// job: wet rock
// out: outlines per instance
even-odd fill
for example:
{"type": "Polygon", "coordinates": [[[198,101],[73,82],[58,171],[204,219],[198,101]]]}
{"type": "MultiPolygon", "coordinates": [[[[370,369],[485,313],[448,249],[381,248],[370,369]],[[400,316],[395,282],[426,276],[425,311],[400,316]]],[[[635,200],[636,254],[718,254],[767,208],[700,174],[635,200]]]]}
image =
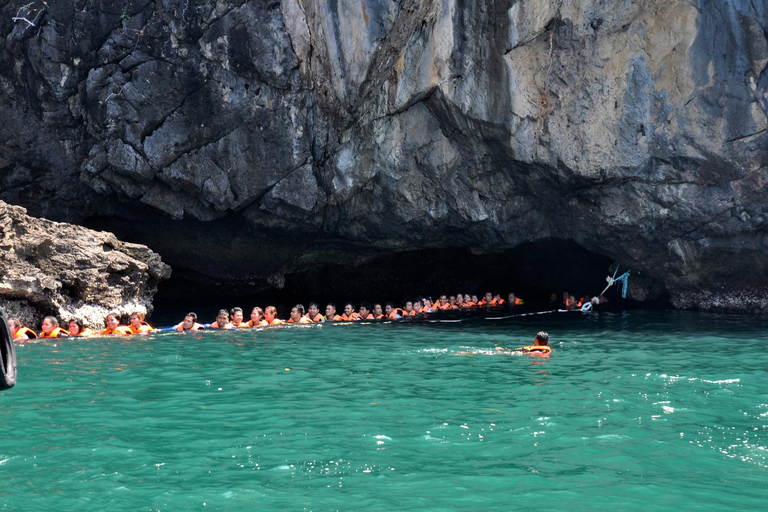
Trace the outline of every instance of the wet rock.
{"type": "Polygon", "coordinates": [[[101,326],[108,311],[116,311],[125,314],[135,311],[152,312],[152,298],[160,281],[170,277],[170,267],[162,262],[159,255],[142,245],[121,242],[111,233],[94,231],[81,227],[27,216],[25,208],[8,205],[0,200],[0,305],[10,315],[19,315],[31,325],[38,325],[44,315],[56,315],[63,323],[73,317],[83,318],[94,328],[101,326]]]}

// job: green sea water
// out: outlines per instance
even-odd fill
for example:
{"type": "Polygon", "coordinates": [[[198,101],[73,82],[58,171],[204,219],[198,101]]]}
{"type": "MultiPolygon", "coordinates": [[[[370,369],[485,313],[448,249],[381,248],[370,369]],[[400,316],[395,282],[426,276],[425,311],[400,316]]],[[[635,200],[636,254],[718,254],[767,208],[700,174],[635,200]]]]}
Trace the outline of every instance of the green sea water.
{"type": "Polygon", "coordinates": [[[768,498],[768,334],[762,317],[655,312],[605,313],[554,314],[496,320],[474,318],[456,322],[303,326],[195,334],[162,333],[145,337],[80,339],[18,346],[19,378],[15,388],[0,393],[0,510],[469,510],[760,510],[768,498]],[[495,354],[494,347],[527,345],[541,328],[550,332],[554,353],[549,359],[495,354]]]}

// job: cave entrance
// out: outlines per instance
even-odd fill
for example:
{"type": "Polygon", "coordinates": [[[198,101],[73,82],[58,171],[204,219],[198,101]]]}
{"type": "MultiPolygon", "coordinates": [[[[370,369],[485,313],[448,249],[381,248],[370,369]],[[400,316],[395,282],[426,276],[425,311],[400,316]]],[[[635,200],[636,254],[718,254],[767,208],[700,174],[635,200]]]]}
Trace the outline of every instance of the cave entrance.
{"type": "Polygon", "coordinates": [[[161,284],[155,303],[157,311],[171,307],[192,308],[212,314],[216,309],[239,305],[247,310],[256,305],[277,305],[280,315],[286,316],[292,304],[315,301],[324,306],[328,301],[340,305],[346,302],[394,302],[399,306],[404,299],[422,295],[436,298],[442,293],[448,294],[467,293],[481,295],[486,291],[501,294],[504,299],[511,290],[532,306],[547,304],[551,293],[561,295],[564,290],[578,296],[598,294],[605,286],[605,279],[613,260],[597,255],[570,241],[549,240],[523,244],[513,249],[475,254],[467,247],[410,251],[377,258],[356,266],[329,265],[285,276],[283,289],[267,289],[254,293],[227,285],[202,285],[181,269],[175,269],[172,279],[161,284]],[[182,305],[183,298],[194,300],[195,304],[182,305]]]}

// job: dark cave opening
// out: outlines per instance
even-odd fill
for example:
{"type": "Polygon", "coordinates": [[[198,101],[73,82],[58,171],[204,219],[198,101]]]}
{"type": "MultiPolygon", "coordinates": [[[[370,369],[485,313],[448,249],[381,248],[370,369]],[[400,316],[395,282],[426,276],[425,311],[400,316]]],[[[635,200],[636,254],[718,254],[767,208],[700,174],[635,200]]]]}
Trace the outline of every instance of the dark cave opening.
{"type": "MultiPolygon", "coordinates": [[[[571,241],[550,240],[523,244],[513,249],[476,254],[468,248],[429,249],[398,253],[373,259],[361,266],[327,265],[285,276],[284,287],[250,291],[248,287],[229,284],[203,284],[191,273],[175,268],[171,279],[161,284],[155,299],[156,313],[173,310],[177,315],[183,315],[182,309],[193,309],[200,314],[213,315],[217,309],[239,306],[248,311],[254,306],[276,305],[281,316],[286,317],[291,306],[298,303],[318,302],[323,309],[327,301],[342,305],[348,301],[358,304],[363,301],[382,302],[391,301],[400,306],[403,300],[420,296],[431,296],[434,300],[441,294],[467,293],[481,295],[487,291],[501,294],[504,299],[511,290],[533,307],[547,305],[551,293],[569,292],[579,297],[598,294],[605,286],[612,260],[591,252],[571,241]]],[[[621,303],[627,306],[632,302],[620,299],[621,303]]],[[[611,291],[609,295],[618,298],[618,293],[611,291]]]]}

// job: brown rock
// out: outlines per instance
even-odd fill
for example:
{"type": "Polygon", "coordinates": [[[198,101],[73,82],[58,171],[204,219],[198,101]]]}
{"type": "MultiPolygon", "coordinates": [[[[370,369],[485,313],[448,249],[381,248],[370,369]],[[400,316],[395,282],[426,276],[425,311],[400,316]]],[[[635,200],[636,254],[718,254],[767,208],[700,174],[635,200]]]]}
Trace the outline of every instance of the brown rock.
{"type": "Polygon", "coordinates": [[[161,261],[160,256],[145,246],[122,242],[111,233],[94,231],[78,226],[30,217],[24,208],[8,205],[0,200],[0,306],[7,314],[21,316],[24,323],[37,326],[43,315],[55,315],[64,323],[73,317],[81,317],[93,328],[100,327],[107,312],[112,310],[123,313],[152,311],[152,300],[159,282],[170,277],[170,267],[161,261]]]}

